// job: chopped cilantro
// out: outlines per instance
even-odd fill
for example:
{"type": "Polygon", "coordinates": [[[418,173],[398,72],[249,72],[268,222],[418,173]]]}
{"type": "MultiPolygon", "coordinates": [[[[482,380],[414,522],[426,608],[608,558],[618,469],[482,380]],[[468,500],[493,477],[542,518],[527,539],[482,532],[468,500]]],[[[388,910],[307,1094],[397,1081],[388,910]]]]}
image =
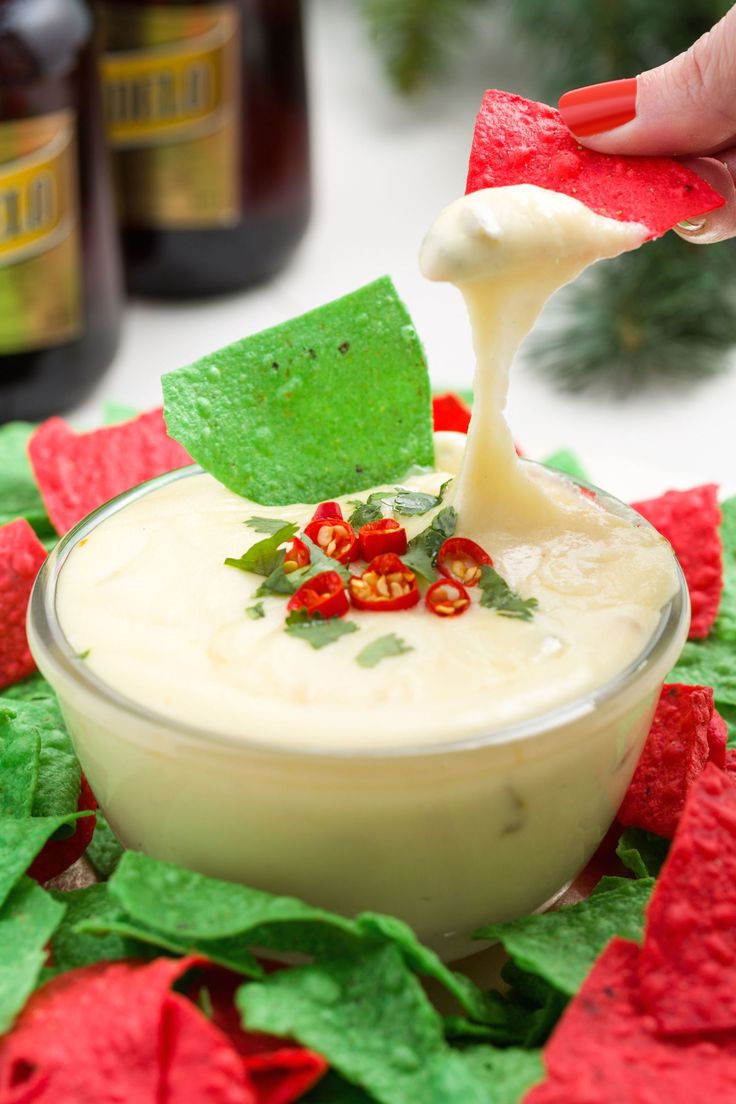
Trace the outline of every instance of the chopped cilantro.
{"type": "Polygon", "coordinates": [[[285,554],[282,549],[277,556],[272,570],[260,585],[256,592],[256,598],[271,595],[292,595],[297,588],[295,578],[300,572],[287,573],[284,568],[285,554]]]}
{"type": "Polygon", "coordinates": [[[254,516],[245,521],[245,525],[257,532],[264,534],[273,535],[290,524],[282,519],[274,518],[267,518],[254,516]]]}
{"type": "Polygon", "coordinates": [[[326,555],[310,538],[303,534],[301,538],[310,551],[310,563],[303,568],[287,573],[283,566],[285,557],[283,551],[278,554],[271,571],[256,592],[256,598],[274,594],[285,595],[293,594],[305,581],[325,571],[335,571],[347,583],[350,571],[336,560],[326,555]]]}
{"type": "Polygon", "coordinates": [[[492,608],[497,610],[499,614],[527,621],[531,621],[533,617],[533,611],[539,606],[536,598],[523,599],[516,592],[512,590],[495,569],[487,565],[483,565],[481,569],[481,578],[479,582],[479,586],[482,592],[481,605],[487,608],[492,608]]]}
{"type": "Polygon", "coordinates": [[[298,579],[298,585],[310,578],[325,571],[335,571],[346,583],[349,579],[350,575],[348,568],[333,558],[326,555],[319,546],[304,534],[302,538],[310,553],[310,564],[298,571],[293,573],[298,579]]]}
{"type": "Polygon", "coordinates": [[[315,649],[319,649],[336,641],[342,636],[359,630],[358,625],[353,622],[342,620],[338,618],[324,619],[318,614],[311,616],[303,609],[292,611],[287,618],[284,630],[291,635],[304,640],[315,649]]]}
{"type": "Polygon", "coordinates": [[[75,658],[82,661],[86,660],[91,654],[91,649],[88,648],[76,654],[75,658]]]}
{"type": "Polygon", "coordinates": [[[253,620],[261,619],[265,617],[265,612],[263,602],[257,602],[252,606],[246,607],[245,612],[248,617],[253,620]]]}
{"type": "Polygon", "coordinates": [[[411,569],[429,581],[433,581],[437,577],[434,568],[440,548],[445,540],[454,534],[457,521],[456,510],[450,506],[439,511],[430,524],[409,542],[407,553],[401,558],[411,569]]]}
{"type": "Polygon", "coordinates": [[[412,646],[407,644],[393,632],[376,639],[360,651],[356,657],[356,663],[365,668],[374,668],[382,659],[401,655],[414,650],[412,646]]]}
{"type": "MultiPolygon", "coordinates": [[[[228,566],[234,567],[244,571],[266,576],[270,575],[278,565],[280,553],[280,545],[293,537],[299,527],[290,523],[286,523],[270,536],[254,544],[239,558],[226,558],[224,562],[228,566]]],[[[280,559],[283,563],[283,552],[280,559]]]]}
{"type": "Polygon", "coordinates": [[[358,500],[352,500],[348,503],[355,508],[348,519],[349,524],[355,529],[359,529],[364,525],[374,521],[380,520],[383,516],[383,511],[379,502],[371,501],[369,497],[369,500],[365,502],[358,500]]]}
{"type": "Polygon", "coordinates": [[[421,516],[440,504],[442,500],[442,492],[438,496],[420,492],[399,490],[391,502],[391,507],[393,512],[402,516],[421,516]]]}

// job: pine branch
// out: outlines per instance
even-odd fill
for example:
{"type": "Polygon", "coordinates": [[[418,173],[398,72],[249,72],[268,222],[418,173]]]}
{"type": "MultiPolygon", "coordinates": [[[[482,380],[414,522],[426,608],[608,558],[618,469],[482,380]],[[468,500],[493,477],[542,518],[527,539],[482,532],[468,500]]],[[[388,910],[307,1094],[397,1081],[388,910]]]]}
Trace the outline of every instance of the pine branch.
{"type": "Polygon", "coordinates": [[[371,34],[376,44],[391,82],[401,92],[406,94],[415,93],[447,67],[453,48],[467,30],[468,10],[484,0],[362,0],[371,34]]]}
{"type": "Polygon", "coordinates": [[[553,102],[567,89],[615,78],[630,76],[663,63],[685,49],[723,16],[731,6],[731,0],[690,0],[686,3],[674,3],[670,0],[554,0],[506,0],[510,21],[520,29],[530,44],[540,47],[534,58],[538,65],[539,93],[553,102]]]}
{"type": "Polygon", "coordinates": [[[622,396],[661,379],[697,382],[722,370],[736,334],[736,283],[733,277],[733,249],[729,243],[706,247],[690,245],[671,233],[660,240],[623,257],[595,266],[588,275],[562,293],[562,309],[555,320],[534,335],[527,348],[531,364],[568,392],[591,390],[622,396]]]}

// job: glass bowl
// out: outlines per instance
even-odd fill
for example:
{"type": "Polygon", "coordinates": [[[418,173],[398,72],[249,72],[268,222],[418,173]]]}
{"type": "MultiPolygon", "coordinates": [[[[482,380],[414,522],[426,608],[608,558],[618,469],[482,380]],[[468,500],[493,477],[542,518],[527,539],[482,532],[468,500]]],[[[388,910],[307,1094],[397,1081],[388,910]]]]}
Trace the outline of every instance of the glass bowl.
{"type": "MultiPolygon", "coordinates": [[[[126,846],[213,876],[303,898],[313,904],[348,914],[367,909],[398,915],[448,961],[480,949],[470,936],[481,926],[530,913],[555,897],[582,869],[609,828],[636,767],[664,679],[678,658],[689,628],[689,595],[678,565],[678,591],[663,610],[656,632],[637,659],[602,687],[559,708],[489,734],[432,745],[359,750],[271,746],[253,733],[239,737],[189,725],[148,709],[102,682],[74,652],[56,616],[57,583],[70,552],[102,521],[155,488],[200,472],[196,467],[170,473],[130,491],[91,514],[61,540],[38,575],[29,607],[29,641],[35,660],[57,695],[83,769],[112,828],[126,846]]],[[[617,500],[595,489],[603,505],[641,525],[643,519],[617,500]]]]}

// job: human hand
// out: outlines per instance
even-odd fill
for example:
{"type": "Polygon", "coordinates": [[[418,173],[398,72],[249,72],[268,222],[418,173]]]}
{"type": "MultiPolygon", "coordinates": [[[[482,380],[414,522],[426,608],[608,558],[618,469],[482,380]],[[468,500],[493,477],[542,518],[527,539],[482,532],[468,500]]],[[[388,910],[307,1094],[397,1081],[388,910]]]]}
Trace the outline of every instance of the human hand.
{"type": "Polygon", "coordinates": [[[677,156],[702,176],[726,199],[724,207],[674,228],[686,240],[707,245],[736,235],[736,7],[732,8],[715,27],[673,60],[636,78],[602,83],[563,94],[558,107],[566,124],[583,145],[604,153],[677,156]]]}

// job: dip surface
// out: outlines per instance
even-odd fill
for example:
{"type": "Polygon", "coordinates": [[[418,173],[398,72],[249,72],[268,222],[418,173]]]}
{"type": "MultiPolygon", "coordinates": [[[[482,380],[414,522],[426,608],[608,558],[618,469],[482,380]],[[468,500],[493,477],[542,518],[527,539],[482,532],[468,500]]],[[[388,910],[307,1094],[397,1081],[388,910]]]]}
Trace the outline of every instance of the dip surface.
{"type": "MultiPolygon", "coordinates": [[[[422,603],[411,610],[375,613],[351,609],[347,616],[360,629],[317,651],[284,631],[286,598],[263,598],[264,617],[254,620],[244,614],[263,579],[223,565],[263,537],[243,523],[253,516],[278,518],[305,526],[314,506],[264,507],[229,492],[208,475],[185,476],[147,494],[106,519],[72,550],[59,578],[57,601],[58,618],[73,648],[94,673],[126,697],[167,716],[211,730],[275,745],[330,749],[408,747],[462,741],[548,711],[594,692],[637,659],[654,633],[678,583],[671,549],[654,531],[608,511],[560,477],[518,461],[503,415],[511,358],[548,296],[591,262],[638,246],[646,233],[642,227],[601,218],[573,199],[528,186],[473,193],[444,211],[426,239],[421,260],[426,276],[456,283],[468,302],[478,361],[474,414],[467,446],[459,435],[441,435],[437,471],[407,478],[401,486],[434,493],[453,475],[444,503],[458,509],[457,535],[477,540],[493,557],[494,567],[514,590],[539,602],[532,621],[513,620],[479,604],[479,587],[471,588],[472,607],[457,619],[433,616],[422,603]],[[412,650],[367,669],[355,661],[366,645],[393,632],[412,650]]],[[[434,513],[400,519],[410,538],[430,524],[434,513]]],[[[349,517],[348,499],[365,501],[370,491],[339,498],[349,517]]]]}

